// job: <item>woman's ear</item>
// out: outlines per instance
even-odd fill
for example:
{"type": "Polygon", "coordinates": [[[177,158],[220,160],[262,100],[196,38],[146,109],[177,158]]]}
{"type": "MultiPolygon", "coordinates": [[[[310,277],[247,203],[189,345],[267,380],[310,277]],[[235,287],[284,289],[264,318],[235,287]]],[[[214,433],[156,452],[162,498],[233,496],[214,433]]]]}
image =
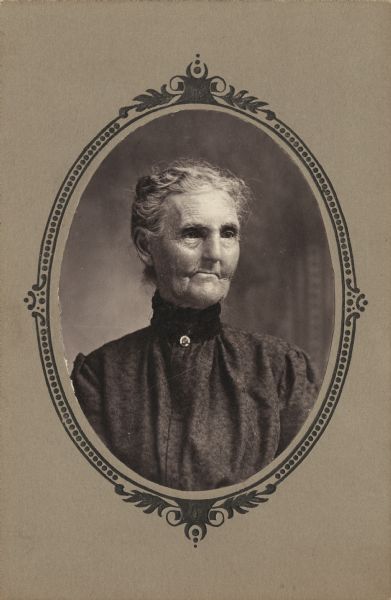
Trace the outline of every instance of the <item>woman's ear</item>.
{"type": "Polygon", "coordinates": [[[153,266],[153,260],[150,247],[150,232],[142,227],[136,227],[134,234],[134,241],[138,255],[145,265],[149,266],[153,266]]]}

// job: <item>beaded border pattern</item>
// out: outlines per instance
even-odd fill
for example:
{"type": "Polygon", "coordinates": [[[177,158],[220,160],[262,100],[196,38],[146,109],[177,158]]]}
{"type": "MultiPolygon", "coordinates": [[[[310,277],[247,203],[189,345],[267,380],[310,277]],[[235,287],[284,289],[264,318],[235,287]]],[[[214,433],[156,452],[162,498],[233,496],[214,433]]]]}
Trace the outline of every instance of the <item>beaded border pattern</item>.
{"type": "Polygon", "coordinates": [[[115,491],[126,502],[132,503],[148,514],[155,513],[172,526],[184,525],[184,534],[196,546],[207,534],[208,527],[218,527],[236,514],[243,514],[267,500],[277,487],[300,463],[311,450],[327,426],[336,407],[349,369],[355,336],[356,322],[369,302],[357,286],[351,245],[347,226],[336,194],[321,165],[296,133],[284,123],[267,107],[267,103],[249,95],[247,90],[237,91],[220,76],[208,77],[208,67],[197,58],[187,66],[186,75],[174,77],[158,91],[152,89],[134,98],[132,105],[121,108],[118,116],[105,126],[83,150],[67,174],[54,201],[45,229],[39,255],[37,281],[27,293],[24,302],[35,320],[41,363],[54,407],[67,433],[78,448],[97,471],[113,484],[115,491]],[[283,462],[264,478],[231,494],[203,500],[186,499],[162,494],[131,479],[110,464],[90,442],[77,421],[64,392],[57,368],[51,339],[50,318],[50,277],[56,244],[65,210],[79,181],[96,156],[117,134],[136,121],[161,109],[180,104],[199,104],[219,106],[244,114],[271,131],[290,147],[307,169],[321,195],[333,227],[340,261],[343,296],[343,306],[338,353],[332,379],[321,407],[302,439],[283,462]],[[138,489],[127,490],[129,483],[138,489]]]}

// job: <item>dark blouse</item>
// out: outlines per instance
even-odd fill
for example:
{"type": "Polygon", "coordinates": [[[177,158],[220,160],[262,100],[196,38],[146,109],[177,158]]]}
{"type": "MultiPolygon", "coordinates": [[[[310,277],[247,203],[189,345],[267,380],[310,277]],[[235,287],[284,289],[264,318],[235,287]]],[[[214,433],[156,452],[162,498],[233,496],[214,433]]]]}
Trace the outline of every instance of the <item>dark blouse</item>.
{"type": "Polygon", "coordinates": [[[206,490],[237,483],[250,477],[267,465],[287,447],[306,419],[315,401],[317,390],[314,372],[305,353],[290,344],[270,336],[243,332],[219,322],[220,304],[201,311],[173,307],[155,294],[153,301],[154,313],[150,326],[106,344],[85,357],[81,353],[76,357],[72,378],[76,395],[89,422],[104,443],[117,458],[146,479],[172,488],[186,490],[206,490]]]}

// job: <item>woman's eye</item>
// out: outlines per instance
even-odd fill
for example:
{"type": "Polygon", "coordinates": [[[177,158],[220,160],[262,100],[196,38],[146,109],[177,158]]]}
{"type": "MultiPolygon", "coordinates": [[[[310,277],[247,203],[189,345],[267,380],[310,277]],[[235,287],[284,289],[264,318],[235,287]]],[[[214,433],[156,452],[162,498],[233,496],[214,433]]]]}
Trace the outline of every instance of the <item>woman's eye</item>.
{"type": "Polygon", "coordinates": [[[228,229],[226,229],[221,232],[221,236],[224,238],[234,238],[238,237],[238,232],[236,229],[230,228],[228,229]]]}
{"type": "Polygon", "coordinates": [[[182,235],[183,235],[184,238],[189,238],[193,239],[198,238],[202,236],[202,232],[199,230],[195,228],[189,228],[184,231],[182,235]]]}

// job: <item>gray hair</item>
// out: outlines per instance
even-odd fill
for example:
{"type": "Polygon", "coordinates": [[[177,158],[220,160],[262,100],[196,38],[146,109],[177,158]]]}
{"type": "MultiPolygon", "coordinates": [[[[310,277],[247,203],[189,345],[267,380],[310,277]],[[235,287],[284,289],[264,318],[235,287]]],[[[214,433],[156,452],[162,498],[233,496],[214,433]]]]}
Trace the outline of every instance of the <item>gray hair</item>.
{"type": "MultiPolygon", "coordinates": [[[[212,190],[221,190],[228,194],[234,201],[239,221],[242,224],[248,214],[251,197],[251,192],[247,185],[240,179],[227,170],[220,169],[211,165],[207,162],[184,159],[173,162],[165,167],[154,166],[150,174],[142,177],[137,182],[132,210],[131,223],[131,235],[134,243],[136,229],[142,227],[154,235],[159,235],[163,228],[165,212],[165,200],[170,195],[180,193],[186,194],[212,190]]],[[[153,269],[146,267],[144,273],[146,280],[154,280],[154,275],[153,269]]]]}
{"type": "Polygon", "coordinates": [[[153,167],[150,175],[144,176],[139,179],[136,186],[134,202],[132,207],[131,230],[132,240],[137,227],[142,227],[154,234],[161,233],[165,209],[164,204],[168,195],[175,193],[195,193],[213,189],[223,190],[234,200],[239,220],[241,223],[248,214],[251,193],[244,181],[238,178],[226,170],[220,169],[205,162],[186,160],[173,162],[165,168],[153,167]]]}

